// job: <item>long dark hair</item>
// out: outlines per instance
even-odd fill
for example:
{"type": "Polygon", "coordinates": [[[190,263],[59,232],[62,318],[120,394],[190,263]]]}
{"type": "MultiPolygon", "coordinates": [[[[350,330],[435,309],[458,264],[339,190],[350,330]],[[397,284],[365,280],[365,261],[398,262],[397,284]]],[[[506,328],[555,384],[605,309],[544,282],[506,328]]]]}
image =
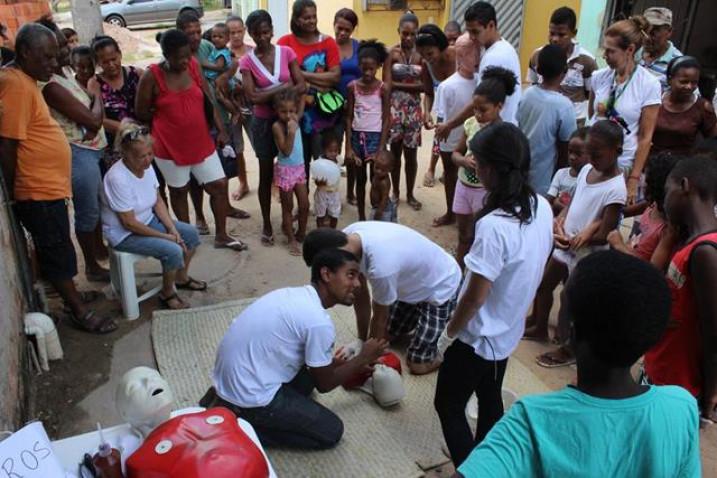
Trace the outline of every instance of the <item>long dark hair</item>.
{"type": "Polygon", "coordinates": [[[490,124],[478,132],[470,142],[470,148],[477,162],[490,168],[492,186],[486,196],[483,208],[476,218],[478,220],[493,211],[500,210],[506,214],[519,220],[521,224],[531,223],[537,202],[537,195],[529,184],[530,150],[528,140],[519,128],[510,123],[500,122],[490,124]]]}
{"type": "Polygon", "coordinates": [[[304,8],[317,8],[316,3],[312,0],[296,0],[292,6],[292,12],[290,22],[290,29],[293,34],[297,36],[301,34],[301,32],[296,22],[297,18],[302,15],[304,8]]]}

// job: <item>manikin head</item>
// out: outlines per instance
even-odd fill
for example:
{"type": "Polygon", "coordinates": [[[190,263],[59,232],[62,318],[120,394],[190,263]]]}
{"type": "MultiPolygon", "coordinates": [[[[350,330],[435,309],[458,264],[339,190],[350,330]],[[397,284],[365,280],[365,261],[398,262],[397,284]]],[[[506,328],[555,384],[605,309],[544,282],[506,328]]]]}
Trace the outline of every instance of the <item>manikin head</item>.
{"type": "Polygon", "coordinates": [[[118,384],[115,395],[115,402],[117,410],[120,416],[145,438],[153,429],[170,418],[170,414],[174,406],[174,397],[168,384],[156,369],[140,366],[127,371],[118,384]]]}

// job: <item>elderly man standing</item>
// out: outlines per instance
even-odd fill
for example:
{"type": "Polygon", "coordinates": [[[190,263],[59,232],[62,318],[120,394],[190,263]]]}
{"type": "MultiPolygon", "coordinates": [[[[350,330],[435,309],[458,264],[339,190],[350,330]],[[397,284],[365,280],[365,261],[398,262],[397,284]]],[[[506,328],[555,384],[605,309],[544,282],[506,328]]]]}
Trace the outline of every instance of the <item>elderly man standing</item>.
{"type": "Polygon", "coordinates": [[[643,48],[638,52],[639,64],[656,76],[660,81],[663,93],[668,86],[666,75],[668,65],[673,58],[683,56],[682,52],[676,48],[670,40],[673,31],[672,26],[672,10],[662,7],[652,7],[645,10],[644,16],[650,24],[649,37],[645,43],[643,48]]]}
{"type": "Polygon", "coordinates": [[[70,318],[77,327],[90,333],[110,333],[118,327],[111,318],[102,318],[86,307],[72,279],[77,273],[75,249],[71,241],[67,205],[71,192],[71,150],[62,129],[52,117],[37,85],[38,81],[47,82],[56,68],[58,47],[55,35],[50,29],[38,24],[26,24],[19,31],[16,38],[16,61],[0,71],[0,100],[4,105],[4,116],[0,125],[0,163],[10,199],[15,201],[14,210],[21,223],[31,234],[36,250],[41,275],[52,284],[70,308],[70,318]]]}

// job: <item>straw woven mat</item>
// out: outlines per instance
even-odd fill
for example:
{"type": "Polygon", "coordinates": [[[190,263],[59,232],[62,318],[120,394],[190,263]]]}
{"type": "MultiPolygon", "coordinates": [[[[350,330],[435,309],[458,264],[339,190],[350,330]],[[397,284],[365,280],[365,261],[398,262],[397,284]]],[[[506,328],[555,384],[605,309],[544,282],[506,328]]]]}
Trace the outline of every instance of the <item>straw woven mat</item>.
{"type": "MultiPolygon", "coordinates": [[[[327,394],[315,395],[316,399],[339,415],[345,424],[345,433],[338,447],[332,450],[307,452],[278,449],[268,449],[269,457],[279,477],[347,477],[406,478],[423,476],[423,471],[449,461],[441,450],[443,439],[438,419],[433,407],[436,374],[418,377],[405,373],[403,377],[407,395],[403,402],[393,409],[381,409],[370,396],[359,391],[346,391],[340,387],[327,394]]],[[[161,373],[171,386],[178,407],[195,406],[211,384],[210,376],[217,346],[230,323],[253,299],[244,299],[180,311],[156,311],[153,316],[152,338],[155,355],[161,373]]],[[[504,385],[520,395],[548,391],[547,387],[517,360],[510,360],[504,385]]],[[[355,321],[352,308],[338,306],[330,310],[337,329],[337,344],[349,342],[355,335],[355,321]]]]}

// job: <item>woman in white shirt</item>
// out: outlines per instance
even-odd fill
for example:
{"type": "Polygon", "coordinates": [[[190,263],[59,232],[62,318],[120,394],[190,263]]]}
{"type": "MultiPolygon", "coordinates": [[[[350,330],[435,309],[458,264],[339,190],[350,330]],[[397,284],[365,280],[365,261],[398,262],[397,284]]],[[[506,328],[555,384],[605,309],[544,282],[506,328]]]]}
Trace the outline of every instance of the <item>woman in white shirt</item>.
{"type": "Polygon", "coordinates": [[[550,204],[529,186],[530,153],[527,138],[515,125],[505,122],[491,124],[477,132],[469,144],[477,163],[476,173],[487,192],[485,204],[475,225],[475,240],[465,259],[466,273],[455,310],[438,342],[439,356],[443,355],[444,360],[439,371],[434,405],[439,415],[444,436],[454,464],[458,467],[503,415],[501,389],[508,358],[517,346],[524,331],[524,316],[541,281],[545,265],[553,246],[553,217],[550,204]],[[479,413],[475,437],[471,433],[465,414],[466,403],[474,392],[478,395],[479,413]]]}
{"type": "Polygon", "coordinates": [[[644,68],[635,63],[635,54],[649,34],[650,25],[643,16],[633,16],[628,19],[615,22],[605,31],[603,43],[604,58],[609,66],[593,73],[591,81],[592,89],[589,104],[590,124],[594,123],[597,119],[609,119],[615,121],[623,128],[624,138],[623,152],[618,159],[618,165],[627,177],[627,205],[633,204],[637,201],[638,188],[648,157],[661,101],[661,89],[659,80],[644,68]]]}
{"type": "Polygon", "coordinates": [[[177,295],[176,289],[203,291],[207,288],[206,282],[197,280],[187,275],[190,261],[200,242],[196,228],[189,224],[172,220],[166,205],[159,195],[157,178],[151,164],[153,159],[152,140],[148,129],[124,119],[116,136],[115,147],[121,155],[121,161],[117,161],[108,171],[104,179],[102,213],[103,232],[112,248],[118,251],[154,257],[161,261],[163,269],[163,285],[159,295],[160,302],[168,309],[182,309],[189,308],[188,304],[177,295]]]}

